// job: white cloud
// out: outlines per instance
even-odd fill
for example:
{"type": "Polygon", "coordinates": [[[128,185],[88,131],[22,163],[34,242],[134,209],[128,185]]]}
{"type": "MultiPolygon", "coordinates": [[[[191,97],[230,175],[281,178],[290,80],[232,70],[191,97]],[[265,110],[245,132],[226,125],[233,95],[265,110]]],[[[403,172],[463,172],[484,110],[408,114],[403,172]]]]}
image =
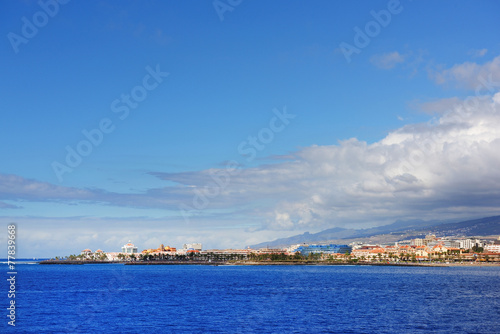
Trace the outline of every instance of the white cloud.
{"type": "Polygon", "coordinates": [[[470,55],[475,58],[479,58],[485,56],[488,51],[486,48],[482,48],[484,49],[475,49],[470,51],[469,54],[470,55]]]}
{"type": "Polygon", "coordinates": [[[403,55],[399,54],[399,52],[395,51],[394,52],[382,54],[373,55],[370,59],[370,62],[379,68],[384,69],[391,69],[397,65],[398,64],[404,62],[405,58],[403,55]]]}
{"type": "Polygon", "coordinates": [[[443,114],[450,111],[454,108],[463,102],[457,97],[451,97],[423,103],[413,103],[416,109],[425,113],[432,114],[443,114]]]}
{"type": "MultiPolygon", "coordinates": [[[[178,173],[153,173],[160,179],[172,181],[178,185],[152,189],[143,193],[118,194],[102,190],[66,188],[10,175],[0,175],[0,199],[12,201],[94,202],[102,205],[145,208],[161,208],[171,213],[162,222],[164,229],[177,229],[176,235],[181,239],[186,237],[186,230],[193,231],[193,236],[210,234],[213,241],[220,237],[221,243],[228,246],[248,241],[257,242],[272,236],[285,235],[295,231],[316,230],[337,226],[362,227],[392,222],[397,219],[410,218],[434,219],[478,215],[499,214],[500,196],[500,93],[488,98],[471,98],[452,105],[449,111],[427,123],[407,125],[388,134],[383,140],[370,144],[353,138],[334,145],[306,147],[271,164],[250,168],[241,168],[239,172],[220,177],[225,172],[224,168],[178,173]],[[196,208],[195,203],[204,205],[186,214],[191,215],[190,221],[184,221],[178,205],[196,208]]],[[[147,235],[143,242],[155,237],[151,220],[146,218],[144,225],[137,218],[136,230],[138,235],[147,235]]],[[[127,224],[104,218],[100,219],[108,241],[111,234],[127,224]]]]}
{"type": "MultiPolygon", "coordinates": [[[[484,212],[498,212],[497,204],[500,199],[500,172],[496,166],[500,165],[500,106],[498,102],[500,94],[491,99],[472,98],[457,104],[441,117],[428,123],[409,125],[395,131],[379,142],[370,145],[356,139],[346,140],[337,145],[308,147],[296,152],[289,161],[242,170],[220,194],[211,200],[210,207],[238,206],[248,203],[259,203],[259,209],[247,213],[265,218],[264,229],[285,229],[339,225],[377,223],[390,221],[397,217],[424,217],[433,218],[460,213],[472,214],[478,210],[484,212]]],[[[178,177],[169,173],[166,179],[184,183],[184,176],[178,177]]]]}
{"type": "Polygon", "coordinates": [[[500,87],[500,56],[498,56],[490,61],[483,64],[480,64],[472,62],[466,62],[461,64],[457,64],[450,68],[444,70],[431,72],[430,75],[438,84],[452,83],[463,88],[475,90],[479,92],[482,91],[482,94],[491,93],[500,87]]]}

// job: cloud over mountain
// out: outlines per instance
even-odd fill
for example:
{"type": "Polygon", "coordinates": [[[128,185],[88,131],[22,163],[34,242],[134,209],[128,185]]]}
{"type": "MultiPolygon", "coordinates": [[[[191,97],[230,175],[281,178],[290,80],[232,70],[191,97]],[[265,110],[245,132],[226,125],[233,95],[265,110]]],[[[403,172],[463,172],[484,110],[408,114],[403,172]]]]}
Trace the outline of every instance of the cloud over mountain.
{"type": "Polygon", "coordinates": [[[500,163],[500,107],[497,94],[493,99],[472,98],[457,105],[451,111],[428,123],[408,125],[390,133],[381,141],[371,144],[353,138],[330,146],[313,146],[302,149],[289,156],[289,161],[240,170],[238,175],[231,176],[229,184],[219,190],[219,194],[211,199],[208,190],[211,184],[206,171],[191,174],[187,179],[185,174],[157,174],[157,176],[179,183],[188,184],[200,194],[207,190],[205,196],[210,203],[207,207],[218,208],[227,206],[255,204],[255,208],[248,213],[262,217],[264,224],[263,228],[276,229],[291,229],[302,227],[340,225],[359,223],[378,223],[397,216],[411,217],[438,216],[485,211],[495,212],[500,201],[500,172],[497,167],[500,163]]]}
{"type": "Polygon", "coordinates": [[[452,215],[498,212],[500,200],[500,104],[500,92],[493,97],[483,98],[475,97],[454,104],[450,111],[426,123],[407,125],[390,133],[380,141],[370,144],[354,138],[342,141],[335,145],[305,147],[285,157],[276,157],[275,163],[249,168],[217,168],[199,171],[172,173],[155,172],[151,174],[162,180],[174,181],[175,185],[155,188],[142,193],[116,193],[98,189],[82,189],[58,186],[13,175],[0,175],[0,199],[14,201],[98,202],[103,205],[163,209],[173,212],[176,217],[193,217],[197,220],[220,220],[222,225],[235,223],[228,216],[237,215],[244,220],[260,223],[257,229],[286,230],[332,226],[365,226],[390,222],[396,217],[412,218],[445,217],[452,215]]]}

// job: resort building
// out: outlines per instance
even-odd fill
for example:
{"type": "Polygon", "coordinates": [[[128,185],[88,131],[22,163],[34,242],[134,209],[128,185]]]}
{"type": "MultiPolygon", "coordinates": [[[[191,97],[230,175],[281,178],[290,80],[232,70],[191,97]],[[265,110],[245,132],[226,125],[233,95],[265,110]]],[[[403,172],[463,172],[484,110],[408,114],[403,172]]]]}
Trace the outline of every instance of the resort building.
{"type": "Polygon", "coordinates": [[[83,255],[87,256],[92,255],[92,251],[89,249],[84,249],[81,253],[81,255],[83,255]]]}
{"type": "Polygon", "coordinates": [[[480,241],[482,240],[474,239],[467,239],[463,240],[460,240],[459,243],[459,247],[463,249],[471,249],[476,246],[477,247],[482,247],[483,245],[484,244],[480,241]]]}
{"type": "Polygon", "coordinates": [[[118,255],[122,253],[116,252],[107,252],[106,254],[105,252],[108,261],[116,261],[123,260],[118,255]]]}
{"type": "Polygon", "coordinates": [[[424,244],[427,245],[432,242],[436,240],[437,239],[435,235],[431,234],[428,235],[427,234],[424,240],[424,244]]]}
{"type": "Polygon", "coordinates": [[[427,244],[428,243],[424,243],[424,239],[418,238],[416,238],[411,240],[411,245],[414,246],[422,246],[427,244]]]}
{"type": "Polygon", "coordinates": [[[298,244],[292,245],[286,249],[286,254],[295,254],[296,250],[300,247],[302,246],[306,247],[309,245],[304,243],[302,244],[298,244]]]}
{"type": "Polygon", "coordinates": [[[130,241],[122,247],[122,253],[129,254],[134,254],[138,253],[138,248],[133,245],[130,241]]]}
{"type": "Polygon", "coordinates": [[[344,254],[349,253],[353,250],[350,246],[346,245],[331,244],[323,245],[319,245],[314,244],[306,246],[301,246],[295,249],[295,252],[300,252],[302,256],[307,256],[310,254],[344,254]]]}
{"type": "Polygon", "coordinates": [[[352,250],[352,255],[357,258],[362,258],[369,259],[374,257],[374,256],[378,257],[378,254],[381,254],[381,257],[385,257],[385,249],[379,246],[364,246],[359,248],[352,250]]]}
{"type": "Polygon", "coordinates": [[[500,241],[496,241],[494,244],[490,244],[485,246],[484,248],[485,252],[498,253],[500,253],[500,241]]]}
{"type": "Polygon", "coordinates": [[[399,248],[391,245],[392,246],[387,246],[385,247],[385,251],[387,254],[392,256],[399,255],[399,248]]]}
{"type": "Polygon", "coordinates": [[[227,255],[232,254],[243,255],[247,255],[256,251],[254,251],[250,249],[226,249],[222,250],[216,249],[209,249],[211,250],[206,250],[201,252],[201,254],[210,254],[227,255]]]}
{"type": "Polygon", "coordinates": [[[273,249],[271,248],[262,248],[258,250],[253,250],[252,253],[259,254],[281,254],[286,252],[287,251],[280,248],[273,249]]]}
{"type": "Polygon", "coordinates": [[[202,244],[200,243],[188,243],[183,245],[183,249],[187,251],[188,250],[194,250],[201,251],[202,249],[202,244]]]}
{"type": "Polygon", "coordinates": [[[416,247],[415,248],[414,253],[417,257],[427,258],[429,254],[432,251],[426,246],[418,246],[416,247]]]}
{"type": "Polygon", "coordinates": [[[447,252],[448,248],[441,244],[440,244],[433,246],[431,249],[432,253],[443,253],[447,252]]]}
{"type": "Polygon", "coordinates": [[[157,254],[174,255],[177,253],[177,249],[175,247],[165,246],[163,244],[159,244],[161,245],[156,249],[146,249],[141,252],[144,254],[148,254],[146,253],[153,254],[157,254]]]}
{"type": "Polygon", "coordinates": [[[441,244],[447,248],[460,248],[460,241],[450,240],[446,238],[442,238],[440,241],[441,244]]]}

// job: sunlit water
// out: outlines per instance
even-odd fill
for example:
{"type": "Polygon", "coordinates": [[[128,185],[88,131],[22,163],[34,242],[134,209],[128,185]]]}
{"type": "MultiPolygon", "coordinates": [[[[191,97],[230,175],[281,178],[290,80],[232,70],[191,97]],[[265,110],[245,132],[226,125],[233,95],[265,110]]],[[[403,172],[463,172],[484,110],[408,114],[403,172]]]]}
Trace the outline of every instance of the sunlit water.
{"type": "MultiPolygon", "coordinates": [[[[340,266],[128,266],[118,265],[18,265],[16,304],[17,319],[15,331],[19,333],[500,333],[500,267],[447,268],[340,266]]],[[[3,311],[1,328],[12,330],[7,324],[6,309],[2,306],[3,311]]],[[[4,289],[3,305],[7,306],[7,285],[3,283],[4,289]]],[[[2,270],[6,273],[6,265],[1,265],[2,270]]]]}

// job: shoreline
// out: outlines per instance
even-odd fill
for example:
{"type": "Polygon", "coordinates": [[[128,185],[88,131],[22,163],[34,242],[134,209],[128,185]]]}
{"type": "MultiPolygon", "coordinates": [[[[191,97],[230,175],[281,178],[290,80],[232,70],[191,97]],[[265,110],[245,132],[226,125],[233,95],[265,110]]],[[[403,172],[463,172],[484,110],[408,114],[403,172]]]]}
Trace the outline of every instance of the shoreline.
{"type": "Polygon", "coordinates": [[[112,264],[135,265],[197,265],[220,266],[266,266],[275,265],[282,266],[286,265],[295,266],[333,266],[337,265],[362,266],[386,266],[409,267],[461,267],[494,266],[500,266],[500,262],[481,262],[459,263],[400,263],[355,262],[335,262],[313,261],[264,261],[237,261],[233,262],[229,261],[225,262],[187,261],[101,261],[85,261],[63,260],[45,260],[40,262],[37,264],[46,265],[74,265],[97,264],[112,264]]]}

